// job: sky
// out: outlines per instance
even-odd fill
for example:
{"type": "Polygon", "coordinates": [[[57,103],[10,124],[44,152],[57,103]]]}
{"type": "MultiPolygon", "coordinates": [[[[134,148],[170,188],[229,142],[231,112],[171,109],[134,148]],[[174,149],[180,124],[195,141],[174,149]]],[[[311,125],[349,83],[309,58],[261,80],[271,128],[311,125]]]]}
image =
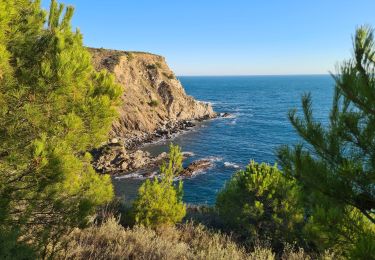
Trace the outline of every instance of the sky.
{"type": "MultiPolygon", "coordinates": [[[[352,37],[357,26],[365,24],[375,26],[375,0],[197,0],[61,0],[65,4],[73,5],[75,9],[72,27],[80,29],[84,36],[84,44],[91,47],[152,52],[164,56],[172,69],[178,75],[269,75],[292,74],[324,74],[335,71],[335,64],[351,57],[352,51],[352,37]]],[[[47,9],[49,5],[49,0],[42,0],[43,7],[47,9]]]]}

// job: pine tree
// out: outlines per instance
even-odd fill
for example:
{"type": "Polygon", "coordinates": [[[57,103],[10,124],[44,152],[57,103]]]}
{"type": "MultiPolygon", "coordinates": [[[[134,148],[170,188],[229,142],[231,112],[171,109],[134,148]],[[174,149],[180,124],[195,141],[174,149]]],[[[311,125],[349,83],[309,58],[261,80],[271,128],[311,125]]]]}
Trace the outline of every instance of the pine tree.
{"type": "Polygon", "coordinates": [[[216,207],[219,215],[226,225],[228,227],[239,235],[247,242],[254,244],[259,240],[264,241],[268,240],[275,250],[282,251],[283,243],[287,242],[292,243],[298,242],[302,245],[301,230],[303,222],[303,215],[304,211],[300,203],[299,194],[299,188],[294,180],[289,179],[285,177],[275,164],[273,167],[265,163],[258,164],[252,160],[245,170],[238,171],[225,185],[223,189],[217,194],[216,207]]]}
{"type": "MultiPolygon", "coordinates": [[[[91,167],[91,155],[87,152],[102,143],[106,138],[116,114],[115,110],[120,94],[120,87],[114,83],[114,78],[105,71],[96,72],[91,64],[90,54],[83,46],[81,32],[72,30],[70,23],[73,13],[73,8],[51,1],[48,19],[40,7],[40,1],[18,0],[5,0],[0,2],[0,138],[0,240],[9,241],[11,236],[15,242],[14,248],[24,242],[32,245],[35,250],[55,244],[59,237],[73,227],[85,225],[96,206],[112,200],[113,190],[109,176],[99,176],[91,167]]],[[[5,250],[0,247],[3,254],[14,252],[11,245],[5,250]]]]}
{"type": "MultiPolygon", "coordinates": [[[[303,187],[306,200],[306,204],[310,211],[311,221],[317,225],[311,229],[320,230],[320,236],[330,245],[340,243],[354,252],[354,248],[366,244],[366,249],[361,250],[364,256],[375,253],[374,233],[375,229],[375,52],[373,34],[373,29],[366,27],[359,27],[354,38],[354,58],[341,64],[336,75],[332,75],[335,81],[335,92],[328,127],[314,119],[311,107],[312,103],[310,94],[304,95],[302,99],[303,117],[298,116],[297,111],[293,109],[289,114],[289,119],[298,133],[305,141],[305,145],[297,145],[293,148],[286,146],[280,148],[278,152],[279,161],[285,173],[297,179],[299,184],[303,187]]],[[[325,244],[320,240],[319,245],[325,244]]]]}
{"type": "Polygon", "coordinates": [[[182,156],[181,149],[176,145],[170,145],[169,159],[168,164],[164,162],[160,168],[161,176],[159,181],[156,177],[153,181],[147,180],[143,183],[139,189],[138,196],[133,205],[133,212],[136,224],[154,227],[159,225],[174,224],[182,220],[186,213],[186,205],[182,202],[183,190],[183,183],[180,181],[177,187],[173,184],[174,178],[182,171],[182,156]]]}

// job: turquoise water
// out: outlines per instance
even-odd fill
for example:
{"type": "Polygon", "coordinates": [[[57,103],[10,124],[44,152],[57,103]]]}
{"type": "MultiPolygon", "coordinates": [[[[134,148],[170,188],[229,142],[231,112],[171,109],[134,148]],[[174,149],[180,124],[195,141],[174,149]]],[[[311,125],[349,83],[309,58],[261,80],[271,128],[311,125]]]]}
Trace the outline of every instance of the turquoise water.
{"type": "MultiPolygon", "coordinates": [[[[188,94],[199,100],[211,102],[216,112],[230,112],[233,117],[216,119],[204,122],[191,132],[185,133],[175,138],[172,142],[180,145],[183,151],[191,152],[195,155],[187,160],[186,164],[194,160],[206,158],[213,159],[214,167],[190,179],[184,180],[184,200],[189,203],[202,204],[211,204],[215,202],[216,193],[220,190],[233,173],[242,168],[251,160],[261,162],[276,163],[275,148],[283,144],[293,144],[301,141],[288,121],[287,113],[290,108],[301,108],[301,97],[303,93],[311,92],[313,99],[313,106],[315,118],[322,121],[327,122],[332,100],[334,82],[329,75],[316,75],[312,76],[252,76],[230,77],[179,77],[188,94]]],[[[117,179],[114,182],[117,194],[130,201],[135,195],[141,180],[117,179]]],[[[155,154],[162,151],[167,151],[169,142],[164,142],[145,147],[145,149],[155,154]]]]}

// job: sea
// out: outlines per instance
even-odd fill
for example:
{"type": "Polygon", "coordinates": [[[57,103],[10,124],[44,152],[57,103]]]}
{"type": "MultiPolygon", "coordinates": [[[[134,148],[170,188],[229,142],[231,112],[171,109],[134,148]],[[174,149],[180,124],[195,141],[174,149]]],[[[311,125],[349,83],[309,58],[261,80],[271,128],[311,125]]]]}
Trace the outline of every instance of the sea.
{"type": "MultiPolygon", "coordinates": [[[[276,149],[282,145],[293,145],[303,142],[293,128],[287,116],[290,109],[297,109],[297,113],[301,113],[301,96],[306,93],[311,93],[313,105],[314,118],[326,124],[328,120],[333,97],[334,81],[330,75],[289,75],[287,76],[184,76],[178,77],[187,93],[198,100],[211,103],[215,111],[219,113],[230,113],[230,117],[213,119],[200,123],[191,131],[184,132],[173,139],[147,145],[143,149],[155,155],[168,149],[170,142],[179,145],[184,152],[189,152],[192,156],[186,159],[184,163],[186,165],[195,160],[204,159],[212,160],[213,167],[190,178],[184,180],[184,202],[191,204],[200,204],[211,205],[215,203],[217,193],[231,177],[237,171],[244,169],[251,160],[273,164],[277,163],[276,149]]],[[[136,196],[138,188],[144,180],[113,177],[113,181],[116,195],[130,203],[136,196]]]]}

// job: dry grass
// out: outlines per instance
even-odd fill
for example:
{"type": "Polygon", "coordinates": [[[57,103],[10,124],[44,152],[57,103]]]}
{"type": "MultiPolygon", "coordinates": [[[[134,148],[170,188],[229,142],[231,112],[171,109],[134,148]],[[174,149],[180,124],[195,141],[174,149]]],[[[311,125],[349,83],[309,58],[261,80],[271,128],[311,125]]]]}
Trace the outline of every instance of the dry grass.
{"type": "MultiPolygon", "coordinates": [[[[83,230],[76,230],[66,239],[67,243],[64,250],[60,252],[59,259],[200,259],[211,260],[228,259],[232,260],[249,259],[253,260],[257,259],[264,260],[268,260],[275,259],[275,255],[269,248],[258,246],[250,253],[241,248],[227,236],[219,233],[215,233],[207,230],[204,226],[191,223],[184,224],[178,227],[172,227],[168,226],[160,227],[156,230],[142,227],[123,228],[113,217],[98,227],[94,226],[83,230]]],[[[291,250],[284,253],[282,259],[312,259],[302,251],[295,252],[291,250]]]]}

